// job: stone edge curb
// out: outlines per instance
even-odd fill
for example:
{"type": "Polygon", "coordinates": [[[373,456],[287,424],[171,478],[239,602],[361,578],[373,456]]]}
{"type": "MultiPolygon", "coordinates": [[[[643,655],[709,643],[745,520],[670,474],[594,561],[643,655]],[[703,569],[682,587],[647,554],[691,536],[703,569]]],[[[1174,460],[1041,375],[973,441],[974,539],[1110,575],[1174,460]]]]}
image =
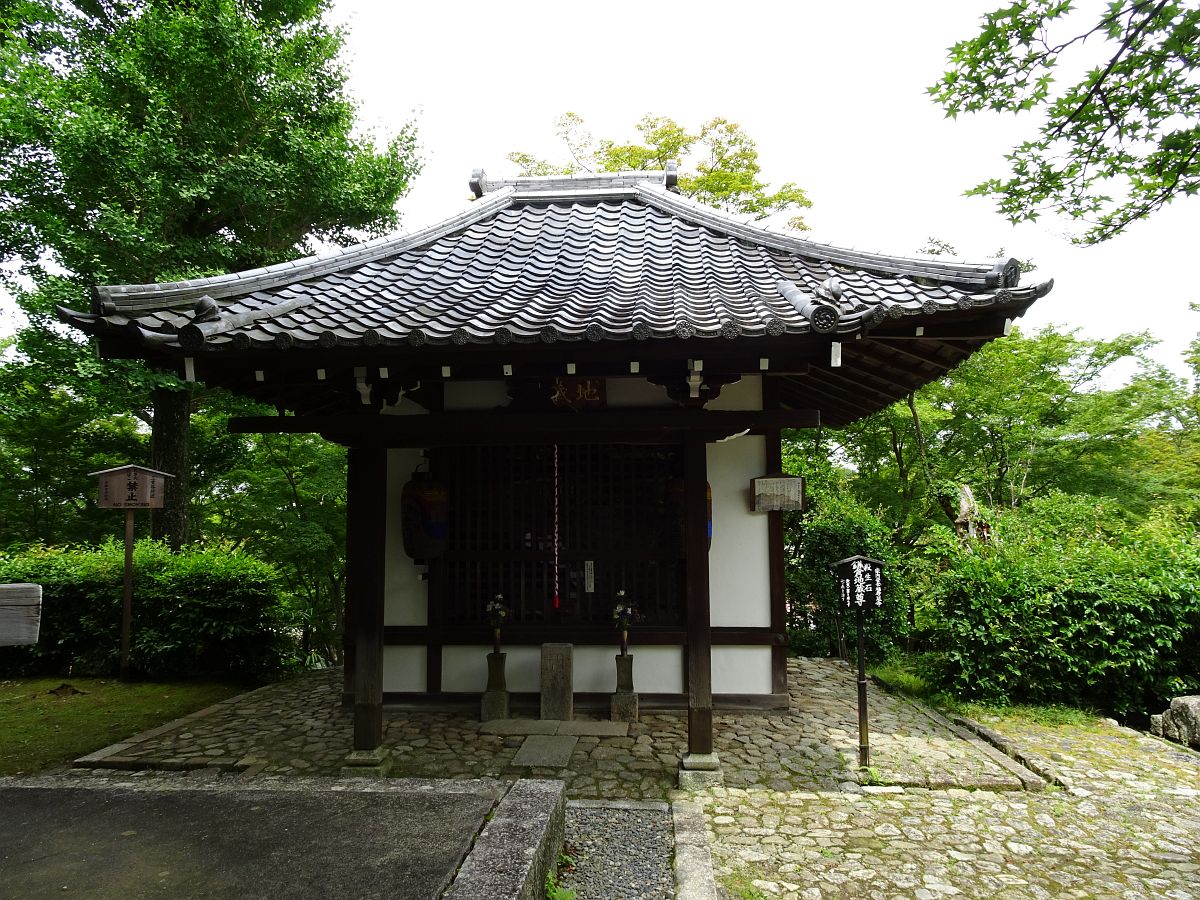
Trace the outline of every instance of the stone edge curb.
{"type": "MultiPolygon", "coordinates": [[[[273,689],[283,682],[273,682],[257,688],[237,694],[216,703],[140,733],[76,759],[70,764],[74,767],[85,768],[99,767],[116,768],[139,767],[140,760],[134,757],[126,757],[121,754],[134,746],[192,722],[206,717],[223,708],[242,701],[248,697],[273,689]]],[[[201,768],[206,766],[198,765],[177,768],[201,768]]],[[[223,769],[232,769],[234,766],[222,766],[223,769]]],[[[140,767],[151,767],[143,763],[140,767]]]]}
{"type": "Polygon", "coordinates": [[[1026,756],[1001,737],[980,724],[956,715],[952,721],[939,712],[920,703],[911,703],[914,707],[934,721],[981,751],[1017,778],[1023,791],[1038,792],[1044,790],[1048,782],[1069,788],[1054,776],[1049,776],[1029,765],[1026,756]]]}
{"type": "Polygon", "coordinates": [[[126,776],[109,770],[86,771],[77,769],[49,775],[0,777],[0,788],[72,788],[102,790],[116,789],[135,792],[188,791],[217,793],[255,791],[276,792],[312,792],[317,791],[404,794],[436,792],[490,796],[495,803],[503,798],[510,785],[496,779],[345,778],[322,776],[267,775],[263,776],[227,775],[214,772],[209,776],[172,772],[150,774],[147,769],[126,776]]]}
{"type": "Polygon", "coordinates": [[[695,803],[679,800],[672,802],[671,807],[675,836],[675,849],[674,872],[677,891],[676,900],[717,900],[718,896],[713,869],[711,850],[703,807],[695,803]]]}
{"type": "Polygon", "coordinates": [[[442,896],[446,900],[539,900],[545,896],[546,875],[556,866],[565,831],[565,783],[557,780],[541,779],[523,779],[515,783],[494,808],[492,815],[463,861],[451,884],[442,896]]]}
{"type": "Polygon", "coordinates": [[[1045,781],[1068,790],[1074,790],[1074,783],[1039,755],[1021,750],[1014,741],[977,721],[961,715],[953,715],[953,723],[973,733],[1010,759],[1015,761],[1045,781]]]}

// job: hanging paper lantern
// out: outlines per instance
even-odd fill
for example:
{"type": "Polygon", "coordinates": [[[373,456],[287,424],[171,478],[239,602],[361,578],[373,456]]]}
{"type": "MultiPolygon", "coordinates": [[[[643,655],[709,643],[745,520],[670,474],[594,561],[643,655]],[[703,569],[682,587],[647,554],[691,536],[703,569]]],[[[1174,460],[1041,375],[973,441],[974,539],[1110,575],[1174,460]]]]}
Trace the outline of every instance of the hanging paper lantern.
{"type": "Polygon", "coordinates": [[[445,554],[449,533],[448,522],[449,502],[448,489],[426,472],[414,472],[411,480],[404,486],[401,496],[401,528],[404,549],[407,555],[415,561],[435,559],[445,554]]]}

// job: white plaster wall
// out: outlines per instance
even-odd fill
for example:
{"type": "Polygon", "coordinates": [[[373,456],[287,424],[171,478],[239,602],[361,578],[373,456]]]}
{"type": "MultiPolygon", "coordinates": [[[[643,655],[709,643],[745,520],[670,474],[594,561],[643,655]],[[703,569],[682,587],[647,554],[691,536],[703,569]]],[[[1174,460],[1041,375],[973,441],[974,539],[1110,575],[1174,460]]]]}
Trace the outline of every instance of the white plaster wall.
{"type": "Polygon", "coordinates": [[[458,381],[450,380],[444,384],[444,408],[449,411],[464,410],[485,410],[506,406],[510,403],[505,381],[458,381]]]}
{"type": "Polygon", "coordinates": [[[719,396],[705,404],[705,409],[716,410],[762,410],[762,380],[760,375],[745,375],[736,383],[724,386],[719,396]]]}
{"type": "Polygon", "coordinates": [[[771,694],[771,672],[772,652],[770,647],[754,646],[714,646],[711,653],[712,689],[714,694],[733,693],[756,694],[771,694]]]}
{"type": "Polygon", "coordinates": [[[751,511],[750,479],[763,474],[765,454],[765,437],[748,435],[721,443],[709,444],[707,448],[708,477],[713,491],[713,533],[709,559],[711,611],[710,619],[712,627],[766,627],[770,625],[770,601],[767,514],[751,511]]]}
{"type": "MultiPolygon", "coordinates": [[[[404,551],[401,528],[400,498],[403,487],[410,479],[413,471],[423,459],[420,449],[389,449],[387,461],[387,495],[385,553],[385,625],[427,625],[428,583],[421,580],[421,570],[404,551]]],[[[385,659],[385,680],[387,676],[387,665],[385,659]]]]}
{"type": "Polygon", "coordinates": [[[425,646],[384,646],[383,651],[383,692],[423,692],[427,690],[426,668],[427,652],[425,646]]]}
{"type": "MultiPolygon", "coordinates": [[[[446,692],[481,692],[486,688],[487,678],[486,656],[492,649],[490,645],[472,646],[447,646],[442,649],[442,690],[446,692]]],[[[506,659],[506,682],[509,692],[537,692],[540,684],[540,647],[505,647],[506,659]]]]}
{"type": "MultiPolygon", "coordinates": [[[[677,646],[634,646],[629,649],[634,658],[634,687],[640,693],[683,693],[683,661],[682,648],[677,646]]],[[[608,646],[575,646],[573,654],[574,691],[581,692],[612,693],[616,688],[616,666],[614,658],[619,652],[619,645],[608,646]]]]}
{"type": "Polygon", "coordinates": [[[623,378],[617,377],[606,378],[606,391],[607,407],[672,407],[675,403],[668,396],[665,387],[651,383],[644,378],[632,377],[623,378]]]}
{"type": "MultiPolygon", "coordinates": [[[[683,663],[682,648],[675,646],[634,646],[630,651],[635,655],[634,674],[636,690],[646,693],[683,693],[683,663]]],[[[486,656],[491,647],[481,646],[448,646],[443,648],[442,688],[447,692],[481,692],[486,688],[487,675],[486,656]]],[[[620,651],[617,646],[576,646],[573,651],[573,667],[574,691],[605,693],[615,691],[615,663],[613,657],[620,651]]],[[[506,647],[506,682],[511,692],[537,692],[540,688],[540,647],[506,647]]]]}

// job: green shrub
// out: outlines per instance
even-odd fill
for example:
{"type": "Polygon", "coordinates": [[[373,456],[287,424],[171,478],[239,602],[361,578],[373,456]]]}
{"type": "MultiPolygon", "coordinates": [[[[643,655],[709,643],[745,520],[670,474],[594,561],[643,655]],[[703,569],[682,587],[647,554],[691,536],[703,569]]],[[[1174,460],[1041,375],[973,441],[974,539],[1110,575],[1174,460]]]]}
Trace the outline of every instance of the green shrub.
{"type": "MultiPolygon", "coordinates": [[[[132,668],[148,677],[227,677],[256,680],[272,677],[294,665],[295,642],[290,636],[275,570],[264,562],[228,549],[186,549],[175,555],[163,544],[143,540],[135,546],[134,564],[133,630],[130,657],[132,668]]],[[[76,548],[35,547],[24,552],[0,554],[0,582],[31,582],[43,585],[43,608],[40,640],[36,647],[0,648],[0,674],[113,674],[118,669],[124,562],[124,546],[111,541],[98,547],[76,548]]]]}
{"type": "Polygon", "coordinates": [[[939,684],[964,699],[998,702],[1064,703],[1096,707],[1118,715],[1139,714],[1161,706],[1166,698],[1200,687],[1200,543],[1192,527],[1164,517],[1136,525],[1124,524],[1094,499],[1055,495],[995,517],[992,543],[962,545],[946,533],[930,554],[940,573],[930,579],[929,612],[937,652],[930,674],[939,684]]]}
{"type": "Polygon", "coordinates": [[[817,493],[803,514],[788,514],[787,525],[788,562],[786,574],[788,602],[787,626],[791,653],[801,656],[838,656],[838,627],[841,622],[851,658],[856,651],[856,622],[853,613],[843,618],[838,586],[833,567],[835,562],[858,554],[884,561],[884,607],[867,611],[865,621],[867,659],[881,661],[892,655],[907,632],[908,599],[904,569],[886,526],[874,512],[848,494],[824,495],[817,493]]]}

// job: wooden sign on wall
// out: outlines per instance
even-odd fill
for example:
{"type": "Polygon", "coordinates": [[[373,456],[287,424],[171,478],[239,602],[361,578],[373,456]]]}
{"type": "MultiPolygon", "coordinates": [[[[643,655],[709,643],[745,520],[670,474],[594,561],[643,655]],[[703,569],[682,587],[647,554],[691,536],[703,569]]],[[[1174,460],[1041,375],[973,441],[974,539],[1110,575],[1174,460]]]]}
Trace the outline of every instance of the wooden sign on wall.
{"type": "Polygon", "coordinates": [[[758,512],[803,510],[804,506],[804,478],[797,476],[776,475],[778,476],[765,476],[752,479],[752,491],[754,511],[758,512]]]}

